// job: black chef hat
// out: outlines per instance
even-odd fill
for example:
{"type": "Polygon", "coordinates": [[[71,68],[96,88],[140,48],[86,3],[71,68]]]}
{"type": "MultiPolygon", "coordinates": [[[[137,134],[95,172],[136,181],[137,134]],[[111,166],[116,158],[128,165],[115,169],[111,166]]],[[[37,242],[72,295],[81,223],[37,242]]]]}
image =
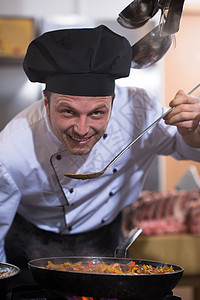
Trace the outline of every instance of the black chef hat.
{"type": "Polygon", "coordinates": [[[47,90],[56,93],[83,96],[105,96],[114,94],[114,85],[115,79],[128,76],[130,70],[132,51],[129,42],[123,37],[113,32],[104,25],[101,25],[95,28],[77,29],[68,29],[53,31],[45,33],[31,42],[28,48],[23,64],[24,70],[31,82],[38,82],[45,83],[47,90]]]}

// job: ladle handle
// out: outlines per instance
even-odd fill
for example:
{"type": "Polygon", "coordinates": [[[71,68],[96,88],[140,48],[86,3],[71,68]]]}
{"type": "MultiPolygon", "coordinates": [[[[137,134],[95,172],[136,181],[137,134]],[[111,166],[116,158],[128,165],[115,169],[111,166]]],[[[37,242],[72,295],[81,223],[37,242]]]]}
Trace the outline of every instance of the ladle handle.
{"type": "Polygon", "coordinates": [[[151,128],[157,123],[166,115],[173,110],[173,107],[168,110],[161,116],[156,120],[149,126],[135,139],[130,143],[115,157],[109,164],[106,168],[107,168],[117,160],[125,151],[129,148],[139,139],[151,128]]]}
{"type": "MultiPolygon", "coordinates": [[[[165,116],[173,110],[174,109],[173,107],[168,110],[161,116],[157,119],[150,125],[138,136],[123,149],[122,150],[122,151],[118,153],[118,154],[107,166],[104,170],[106,169],[116,161],[125,151],[129,148],[139,139],[151,128],[157,123],[165,116]]],[[[189,95],[193,93],[200,85],[199,83],[198,85],[193,88],[188,94],[189,95]]]]}

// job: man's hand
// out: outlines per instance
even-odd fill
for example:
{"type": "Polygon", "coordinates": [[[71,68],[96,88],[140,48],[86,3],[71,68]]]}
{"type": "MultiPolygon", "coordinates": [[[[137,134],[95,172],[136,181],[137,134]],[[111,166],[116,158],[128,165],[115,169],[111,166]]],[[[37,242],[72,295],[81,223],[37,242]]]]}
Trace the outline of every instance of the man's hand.
{"type": "Polygon", "coordinates": [[[200,103],[199,98],[191,95],[187,95],[183,90],[179,90],[174,99],[168,104],[172,107],[174,107],[172,111],[164,117],[165,123],[171,125],[175,125],[182,136],[185,142],[189,145],[193,147],[200,147],[200,103]]]}

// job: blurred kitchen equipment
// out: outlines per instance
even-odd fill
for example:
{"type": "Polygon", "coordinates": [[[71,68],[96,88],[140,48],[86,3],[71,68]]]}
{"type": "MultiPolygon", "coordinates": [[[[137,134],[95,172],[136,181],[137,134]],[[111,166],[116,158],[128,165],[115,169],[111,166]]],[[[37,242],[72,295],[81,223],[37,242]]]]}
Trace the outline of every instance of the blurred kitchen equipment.
{"type": "Polygon", "coordinates": [[[129,4],[125,9],[121,11],[117,19],[117,20],[121,26],[131,29],[135,29],[138,28],[142,26],[158,12],[158,11],[160,7],[162,11],[165,11],[169,6],[169,0],[158,1],[159,0],[135,0],[129,4]]]}
{"type": "Polygon", "coordinates": [[[158,9],[154,9],[156,4],[157,0],[151,0],[153,1],[145,0],[141,0],[137,1],[135,0],[130,4],[120,13],[118,18],[117,19],[117,20],[121,26],[131,29],[135,29],[138,28],[142,26],[156,13],[158,9]]]}
{"type": "Polygon", "coordinates": [[[179,31],[179,29],[184,3],[185,0],[171,0],[170,2],[169,9],[167,15],[166,20],[164,23],[162,30],[161,29],[162,36],[167,36],[165,35],[173,34],[179,31]]]}
{"type": "Polygon", "coordinates": [[[129,4],[125,9],[121,11],[117,19],[118,23],[124,27],[131,29],[135,29],[141,27],[157,13],[160,8],[161,12],[161,21],[167,20],[163,24],[162,35],[168,35],[176,33],[179,29],[179,26],[182,14],[183,6],[185,0],[135,0],[129,4]],[[167,11],[167,14],[164,12],[167,11]]]}
{"type": "MultiPolygon", "coordinates": [[[[130,143],[120,152],[119,152],[117,156],[115,156],[113,160],[102,170],[98,172],[81,174],[64,174],[64,176],[75,179],[80,179],[84,180],[87,179],[91,179],[96,178],[102,175],[107,169],[109,167],[128,149],[139,139],[151,128],[155,125],[165,116],[174,109],[173,108],[173,107],[168,110],[160,117],[156,120],[150,125],[135,139],[130,143]]],[[[193,93],[200,85],[199,83],[197,86],[196,86],[188,93],[189,95],[193,93]]]]}
{"type": "Polygon", "coordinates": [[[117,19],[118,23],[124,27],[130,29],[135,29],[140,27],[147,23],[160,9],[161,13],[159,25],[146,35],[138,42],[132,46],[133,52],[133,59],[132,68],[142,69],[148,67],[157,62],[163,57],[170,47],[172,42],[172,34],[178,33],[184,2],[184,0],[134,0],[120,13],[117,19]]]}
{"type": "Polygon", "coordinates": [[[132,58],[131,67],[137,69],[141,69],[146,68],[152,65],[157,62],[163,57],[170,47],[172,43],[172,35],[162,36],[161,31],[162,24],[156,27],[148,33],[145,36],[132,46],[132,58]]]}

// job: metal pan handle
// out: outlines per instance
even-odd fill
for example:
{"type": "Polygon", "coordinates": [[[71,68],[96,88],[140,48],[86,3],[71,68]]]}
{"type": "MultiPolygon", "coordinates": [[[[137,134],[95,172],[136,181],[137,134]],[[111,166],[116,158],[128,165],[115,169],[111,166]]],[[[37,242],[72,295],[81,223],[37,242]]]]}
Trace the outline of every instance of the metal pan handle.
{"type": "Polygon", "coordinates": [[[127,256],[127,252],[129,248],[132,244],[137,238],[141,233],[144,230],[141,228],[135,228],[133,229],[132,229],[122,243],[119,244],[115,250],[114,255],[114,257],[119,258],[126,258],[127,256]]]}

